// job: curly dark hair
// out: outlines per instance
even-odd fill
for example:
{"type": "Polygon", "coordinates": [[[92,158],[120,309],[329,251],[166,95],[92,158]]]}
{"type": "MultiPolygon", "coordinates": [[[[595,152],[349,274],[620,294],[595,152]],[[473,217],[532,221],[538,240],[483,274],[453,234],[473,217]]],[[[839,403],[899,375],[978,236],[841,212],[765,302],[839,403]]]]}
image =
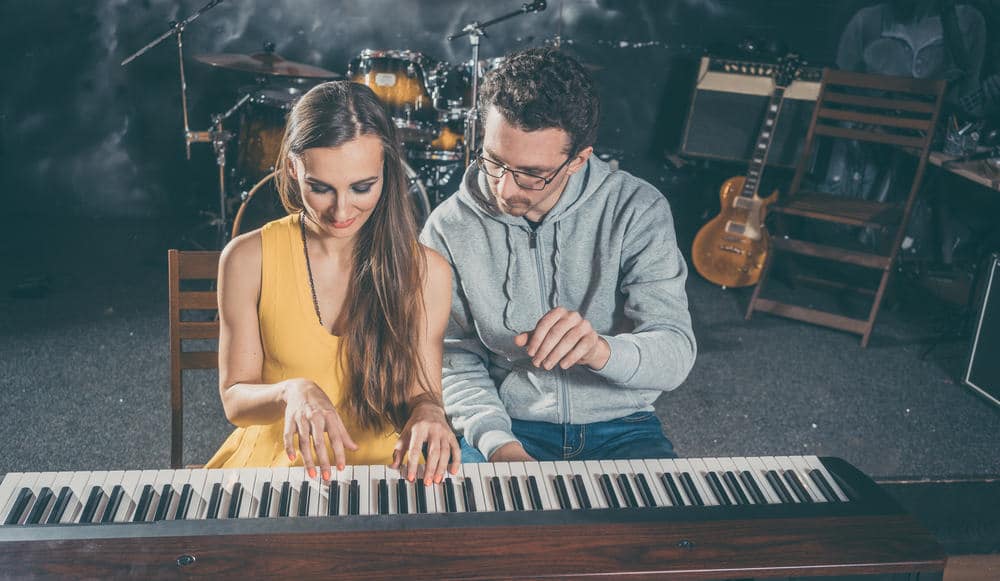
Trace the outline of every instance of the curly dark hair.
{"type": "Polygon", "coordinates": [[[484,117],[490,105],[494,105],[507,121],[522,130],[531,131],[549,128],[558,128],[567,132],[570,138],[570,150],[567,154],[574,154],[595,143],[600,114],[600,102],[590,75],[578,60],[553,48],[533,48],[514,53],[506,57],[499,66],[487,74],[480,95],[480,104],[484,117]]]}

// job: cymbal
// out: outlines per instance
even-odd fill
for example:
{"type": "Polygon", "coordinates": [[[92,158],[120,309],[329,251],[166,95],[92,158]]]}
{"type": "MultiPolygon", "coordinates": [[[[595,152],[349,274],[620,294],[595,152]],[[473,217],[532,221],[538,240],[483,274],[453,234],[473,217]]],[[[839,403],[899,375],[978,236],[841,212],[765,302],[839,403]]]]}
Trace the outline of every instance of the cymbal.
{"type": "Polygon", "coordinates": [[[248,55],[239,53],[218,53],[195,55],[195,60],[217,67],[259,74],[281,76],[332,79],[339,79],[344,78],[341,74],[311,65],[287,60],[276,54],[268,52],[260,52],[248,55]]]}

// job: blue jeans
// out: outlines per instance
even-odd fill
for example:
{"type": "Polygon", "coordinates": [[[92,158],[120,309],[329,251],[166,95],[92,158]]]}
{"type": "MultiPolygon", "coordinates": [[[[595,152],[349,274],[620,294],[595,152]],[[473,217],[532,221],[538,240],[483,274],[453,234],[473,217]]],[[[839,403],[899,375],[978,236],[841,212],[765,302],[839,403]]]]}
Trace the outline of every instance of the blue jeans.
{"type": "MultiPolygon", "coordinates": [[[[588,424],[559,424],[512,419],[513,432],[529,455],[540,461],[663,458],[677,458],[671,441],[664,435],[660,421],[653,412],[638,412],[613,420],[588,424]]],[[[484,456],[461,437],[463,463],[485,462],[484,456]]]]}

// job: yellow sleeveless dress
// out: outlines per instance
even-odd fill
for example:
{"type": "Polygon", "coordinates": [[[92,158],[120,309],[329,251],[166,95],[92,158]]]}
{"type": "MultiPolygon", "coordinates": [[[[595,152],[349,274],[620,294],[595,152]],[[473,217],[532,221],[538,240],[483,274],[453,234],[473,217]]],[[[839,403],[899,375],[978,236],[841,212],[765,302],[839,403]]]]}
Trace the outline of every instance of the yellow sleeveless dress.
{"type": "MultiPolygon", "coordinates": [[[[336,356],[340,338],[327,332],[319,323],[314,309],[297,214],[267,223],[261,230],[262,252],[262,269],[261,292],[258,311],[264,357],[261,381],[269,384],[296,377],[304,377],[315,381],[338,408],[345,394],[343,365],[336,356]]],[[[283,445],[284,420],[268,425],[259,425],[235,429],[207,464],[207,468],[274,467],[302,466],[302,455],[297,452],[295,462],[289,460],[283,445]]],[[[347,452],[347,462],[352,465],[391,464],[393,447],[399,437],[390,428],[383,433],[360,430],[352,418],[342,413],[341,417],[359,450],[347,452]]],[[[335,459],[328,446],[331,463],[335,459]]]]}

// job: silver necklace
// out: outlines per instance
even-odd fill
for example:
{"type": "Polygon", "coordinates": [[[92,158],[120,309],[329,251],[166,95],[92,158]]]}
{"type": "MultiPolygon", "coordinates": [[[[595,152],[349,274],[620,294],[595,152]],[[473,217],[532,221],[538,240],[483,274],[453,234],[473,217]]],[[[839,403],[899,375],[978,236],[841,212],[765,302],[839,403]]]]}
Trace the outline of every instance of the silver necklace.
{"type": "Polygon", "coordinates": [[[306,229],[304,221],[305,215],[304,210],[300,215],[300,228],[303,247],[312,298],[314,306],[315,312],[321,326],[323,326],[322,316],[321,315],[314,283],[310,260],[307,246],[306,229]]]}

